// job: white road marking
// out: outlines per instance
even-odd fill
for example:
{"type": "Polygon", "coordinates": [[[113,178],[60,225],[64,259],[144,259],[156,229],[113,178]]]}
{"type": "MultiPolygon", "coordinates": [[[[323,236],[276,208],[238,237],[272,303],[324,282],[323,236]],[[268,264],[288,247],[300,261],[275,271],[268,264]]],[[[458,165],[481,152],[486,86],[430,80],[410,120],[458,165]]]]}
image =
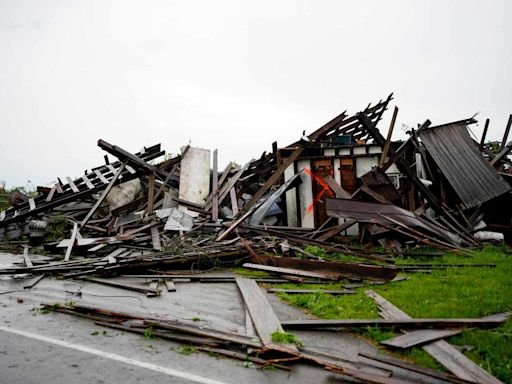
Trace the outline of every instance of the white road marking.
{"type": "Polygon", "coordinates": [[[106,352],[85,346],[72,343],[28,332],[7,327],[0,326],[0,331],[20,335],[29,338],[49,343],[68,348],[106,358],[135,366],[152,370],[157,372],[184,379],[194,382],[204,384],[226,384],[226,383],[186,372],[180,371],[174,369],[153,364],[129,358],[112,353],[106,352]]]}

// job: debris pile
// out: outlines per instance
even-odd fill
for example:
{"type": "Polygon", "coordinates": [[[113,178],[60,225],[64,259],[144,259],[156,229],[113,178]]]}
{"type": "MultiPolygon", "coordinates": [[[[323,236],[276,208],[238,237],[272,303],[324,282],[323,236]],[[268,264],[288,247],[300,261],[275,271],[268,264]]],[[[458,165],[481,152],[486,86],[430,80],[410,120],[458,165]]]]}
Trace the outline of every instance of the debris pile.
{"type": "MultiPolygon", "coordinates": [[[[397,271],[428,271],[436,266],[428,264],[395,267],[390,256],[420,254],[422,246],[430,247],[426,257],[438,256],[431,248],[463,254],[465,248],[478,246],[483,240],[503,237],[508,242],[512,240],[511,143],[506,143],[512,120],[512,114],[498,149],[484,144],[489,120],[479,143],[471,138],[467,127],[477,122],[472,118],[433,127],[429,120],[409,132],[409,138],[402,142],[390,141],[399,108],[395,108],[386,139],[377,127],[393,95],[350,117],[344,112],[310,134],[281,149],[273,142],[272,151],[240,167],[230,162],[223,171],[218,169],[218,152],[214,149],[212,165],[210,150],[186,146],[179,155],[161,160],[165,153],[158,144],[133,153],[99,139],[98,146],[116,160],[105,154],[105,163],[85,172],[80,178],[60,180],[51,187],[39,187],[37,196],[18,196],[10,208],[0,212],[0,240],[13,246],[24,245],[24,263],[0,269],[0,274],[32,277],[25,287],[30,288],[49,275],[130,290],[154,297],[162,294],[159,284],[172,293],[175,280],[236,283],[246,304],[248,328],[254,326],[254,335],[237,333],[129,313],[119,313],[82,305],[46,304],[49,309],[88,318],[106,326],[140,333],[150,326],[158,337],[200,345],[200,349],[247,360],[247,348],[252,362],[287,369],[291,361],[307,361],[366,382],[395,382],[384,375],[345,363],[331,363],[291,342],[273,339],[272,333],[287,335],[284,329],[313,329],[397,325],[402,329],[434,329],[409,332],[386,343],[395,347],[416,345],[418,338],[433,355],[450,345],[441,340],[466,326],[483,327],[500,325],[507,316],[478,319],[412,319],[374,293],[368,292],[383,308],[383,320],[303,320],[279,322],[254,279],[189,273],[234,265],[274,274],[275,278],[261,278],[261,282],[302,282],[311,284],[348,278],[353,282],[328,294],[351,294],[350,287],[400,281],[397,271]],[[106,277],[128,275],[151,280],[150,286],[123,283],[106,277]],[[53,257],[32,259],[23,237],[27,236],[33,250],[41,248],[53,257]],[[314,246],[339,257],[327,260],[307,250],[314,246]]],[[[421,371],[445,382],[497,382],[478,367],[469,373],[460,367],[469,363],[461,358],[452,375],[421,371]]],[[[395,360],[403,369],[413,369],[395,360]]]]}

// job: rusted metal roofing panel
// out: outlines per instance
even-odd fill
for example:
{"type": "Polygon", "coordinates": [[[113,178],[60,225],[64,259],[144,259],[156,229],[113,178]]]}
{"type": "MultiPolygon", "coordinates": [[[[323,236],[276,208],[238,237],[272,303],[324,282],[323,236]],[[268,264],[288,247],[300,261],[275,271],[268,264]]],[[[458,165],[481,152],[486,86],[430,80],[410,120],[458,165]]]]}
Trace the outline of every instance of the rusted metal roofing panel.
{"type": "Polygon", "coordinates": [[[466,207],[471,208],[501,195],[512,189],[481,154],[469,135],[467,128],[464,124],[458,123],[429,128],[420,132],[419,137],[447,180],[466,207]]]}

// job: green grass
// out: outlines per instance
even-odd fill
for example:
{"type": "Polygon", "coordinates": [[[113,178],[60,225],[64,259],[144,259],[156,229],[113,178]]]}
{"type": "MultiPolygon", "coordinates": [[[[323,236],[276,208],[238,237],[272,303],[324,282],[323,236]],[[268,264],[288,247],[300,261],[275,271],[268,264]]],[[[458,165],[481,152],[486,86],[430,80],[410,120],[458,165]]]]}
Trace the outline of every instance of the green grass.
{"type": "MultiPolygon", "coordinates": [[[[353,319],[378,318],[377,308],[374,302],[363,293],[367,289],[372,289],[413,317],[449,318],[462,317],[479,317],[512,310],[512,255],[508,254],[505,248],[497,247],[487,247],[483,250],[472,251],[470,256],[447,254],[441,257],[397,259],[397,265],[409,263],[495,263],[498,267],[464,268],[454,268],[443,270],[433,270],[432,274],[412,273],[407,274],[409,280],[378,286],[367,287],[358,289],[356,294],[335,296],[320,293],[316,294],[278,294],[282,299],[320,318],[333,319],[349,318],[353,319]]],[[[508,320],[503,326],[490,330],[468,330],[448,340],[455,345],[469,345],[475,348],[464,353],[489,372],[505,382],[512,383],[512,320],[508,320]]],[[[437,369],[443,368],[419,347],[399,353],[421,365],[437,369]]],[[[367,328],[358,332],[376,342],[392,337],[394,333],[376,328],[367,328]]],[[[300,288],[321,289],[340,289],[340,284],[327,284],[323,285],[301,285],[300,288]]],[[[300,286],[295,284],[281,284],[274,287],[294,289],[300,286]]]]}
{"type": "Polygon", "coordinates": [[[303,343],[298,339],[296,335],[287,332],[275,331],[271,336],[273,342],[284,344],[294,344],[298,347],[302,347],[303,343]]]}

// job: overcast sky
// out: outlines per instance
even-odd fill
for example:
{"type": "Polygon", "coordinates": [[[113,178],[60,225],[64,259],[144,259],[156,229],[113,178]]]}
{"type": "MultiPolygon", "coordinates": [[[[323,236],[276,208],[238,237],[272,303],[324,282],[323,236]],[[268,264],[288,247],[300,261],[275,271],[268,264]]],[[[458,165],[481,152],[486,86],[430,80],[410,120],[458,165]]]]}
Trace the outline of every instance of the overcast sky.
{"type": "MultiPolygon", "coordinates": [[[[402,124],[414,126],[428,118],[437,124],[469,117],[479,111],[480,124],[471,129],[480,137],[486,117],[491,119],[489,139],[500,140],[512,107],[512,1],[274,1],[84,1],[0,0],[0,178],[9,185],[46,184],[60,177],[82,175],[84,170],[102,164],[104,154],[96,144],[100,138],[134,152],[145,146],[162,143],[164,149],[174,153],[187,144],[219,150],[221,167],[231,160],[243,163],[269,149],[274,139],[282,147],[298,139],[304,130],[311,132],[344,110],[354,113],[394,92],[392,104],[400,107],[394,138],[403,138],[402,124]]],[[[390,108],[379,126],[385,135],[392,112],[390,108]]]]}

